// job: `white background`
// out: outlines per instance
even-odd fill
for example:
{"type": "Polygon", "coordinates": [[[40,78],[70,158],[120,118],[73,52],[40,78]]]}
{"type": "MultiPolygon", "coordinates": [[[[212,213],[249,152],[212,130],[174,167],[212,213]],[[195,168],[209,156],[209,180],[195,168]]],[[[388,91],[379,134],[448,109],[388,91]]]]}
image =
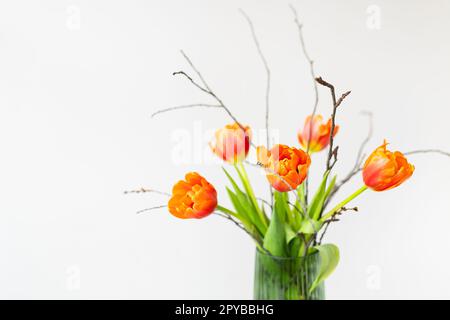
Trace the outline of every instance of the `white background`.
{"type": "MultiPolygon", "coordinates": [[[[239,8],[243,8],[252,18],[272,72],[271,123],[283,143],[297,145],[296,132],[311,111],[314,96],[307,63],[301,53],[297,33],[287,1],[154,1],[55,1],[2,1],[0,5],[0,298],[215,298],[251,299],[252,293],[254,246],[245,234],[217,216],[198,221],[179,221],[163,210],[137,215],[135,211],[167,202],[159,195],[123,195],[124,190],[144,186],[166,191],[188,171],[197,170],[217,187],[221,204],[228,205],[220,164],[204,163],[201,151],[207,152],[208,132],[231,121],[221,111],[201,109],[175,112],[151,119],[152,112],[171,105],[212,101],[183,79],[170,74],[181,69],[191,72],[178,50],[184,48],[215,90],[241,121],[251,126],[255,133],[264,128],[264,101],[265,73],[239,8]],[[188,161],[181,165],[176,157],[174,134],[185,131],[193,140],[188,146],[188,161]],[[198,127],[204,140],[193,136],[198,127]]],[[[340,158],[336,171],[344,175],[353,165],[356,152],[367,131],[367,119],[359,114],[363,109],[374,112],[375,132],[367,150],[375,148],[387,137],[391,148],[404,151],[432,147],[450,150],[448,119],[450,115],[448,89],[450,78],[449,1],[293,1],[304,24],[305,39],[319,75],[334,83],[340,91],[353,90],[338,114],[340,158]],[[373,8],[380,11],[380,29],[370,23],[373,8]]],[[[361,212],[348,215],[330,229],[327,240],[340,246],[341,262],[327,283],[328,299],[450,298],[449,213],[450,159],[434,155],[416,155],[409,158],[417,166],[413,178],[397,189],[383,193],[368,192],[355,201],[361,212]]],[[[251,168],[252,181],[258,194],[266,196],[266,179],[251,168]]],[[[330,114],[329,91],[320,87],[320,113],[330,114]]],[[[324,154],[313,157],[312,175],[318,177],[324,165],[324,154]]],[[[363,183],[358,175],[340,194],[341,198],[363,183]]]]}

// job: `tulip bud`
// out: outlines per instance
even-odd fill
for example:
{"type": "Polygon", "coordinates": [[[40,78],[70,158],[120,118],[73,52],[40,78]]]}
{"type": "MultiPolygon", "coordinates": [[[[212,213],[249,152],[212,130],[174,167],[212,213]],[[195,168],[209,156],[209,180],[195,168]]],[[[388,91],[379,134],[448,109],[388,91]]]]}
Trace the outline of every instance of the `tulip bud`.
{"type": "Polygon", "coordinates": [[[262,164],[266,169],[266,175],[269,182],[277,191],[284,192],[294,190],[305,180],[311,161],[309,155],[305,152],[299,149],[289,147],[285,145],[276,145],[269,151],[264,147],[258,147],[257,152],[258,162],[262,164]]]}
{"type": "Polygon", "coordinates": [[[242,127],[237,123],[226,125],[226,126],[216,131],[215,136],[215,141],[209,144],[213,152],[225,161],[229,163],[234,164],[241,162],[246,158],[249,151],[251,138],[251,131],[249,127],[242,127]]]}
{"type": "MultiPolygon", "coordinates": [[[[322,150],[328,146],[330,142],[330,135],[332,123],[330,118],[325,124],[323,121],[323,117],[320,115],[315,115],[314,117],[310,116],[306,117],[305,123],[303,129],[299,131],[298,135],[298,139],[304,150],[308,150],[310,154],[311,153],[318,152],[322,150]],[[307,148],[309,143],[309,149],[307,148]]],[[[339,130],[339,126],[335,126],[334,130],[333,137],[337,134],[339,130]]]]}
{"type": "Polygon", "coordinates": [[[194,218],[198,219],[203,218],[214,212],[217,206],[217,193],[214,187],[209,182],[196,172],[186,173],[185,180],[181,180],[174,185],[172,192],[172,196],[168,204],[169,212],[176,217],[183,219],[194,218]]]}
{"type": "Polygon", "coordinates": [[[410,165],[402,153],[397,151],[393,152],[386,149],[387,142],[385,141],[382,145],[375,150],[368,158],[365,163],[363,169],[363,178],[365,185],[375,191],[382,191],[391,189],[397,187],[410,177],[413,173],[415,168],[411,163],[410,165]]]}

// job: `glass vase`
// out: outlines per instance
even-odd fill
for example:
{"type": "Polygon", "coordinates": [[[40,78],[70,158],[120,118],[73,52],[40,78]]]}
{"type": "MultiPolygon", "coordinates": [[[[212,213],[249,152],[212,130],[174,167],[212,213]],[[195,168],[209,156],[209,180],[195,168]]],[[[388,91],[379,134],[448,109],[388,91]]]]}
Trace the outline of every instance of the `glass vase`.
{"type": "Polygon", "coordinates": [[[317,276],[319,271],[320,257],[318,253],[314,253],[304,257],[295,258],[285,257],[276,257],[263,253],[259,250],[256,250],[255,263],[254,288],[254,299],[259,300],[325,300],[325,290],[323,282],[310,292],[311,286],[317,276]]]}

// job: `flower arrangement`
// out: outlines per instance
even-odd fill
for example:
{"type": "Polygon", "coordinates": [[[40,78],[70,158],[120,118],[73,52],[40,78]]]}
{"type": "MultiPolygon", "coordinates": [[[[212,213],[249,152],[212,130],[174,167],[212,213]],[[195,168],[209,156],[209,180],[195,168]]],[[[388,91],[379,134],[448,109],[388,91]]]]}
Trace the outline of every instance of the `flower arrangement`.
{"type": "MultiPolygon", "coordinates": [[[[338,98],[334,86],[320,77],[315,76],[313,64],[304,46],[302,27],[292,6],[303,50],[311,69],[316,96],[316,101],[311,115],[307,117],[302,128],[297,133],[299,145],[291,146],[280,144],[270,146],[268,135],[266,145],[254,146],[251,128],[242,124],[211,88],[186,54],[181,52],[196,74],[199,82],[182,70],[174,73],[185,78],[196,87],[214,99],[218,104],[198,104],[178,106],[158,111],[153,115],[169,111],[198,107],[223,109],[233,121],[217,131],[210,145],[211,151],[235,170],[234,175],[228,168],[222,167],[229,184],[226,189],[232,207],[227,207],[222,204],[215,187],[198,172],[190,172],[173,186],[167,205],[168,210],[174,217],[182,219],[204,219],[213,214],[226,218],[244,231],[254,240],[256,247],[255,280],[255,299],[324,299],[324,281],[335,269],[339,261],[339,249],[335,244],[323,244],[323,239],[329,225],[338,220],[338,216],[349,210],[357,211],[356,207],[347,207],[348,204],[367,190],[382,192],[398,187],[413,175],[415,168],[404,155],[437,150],[419,150],[403,154],[399,151],[390,151],[386,140],[365,159],[362,152],[369,137],[361,145],[354,169],[340,181],[333,170],[337,161],[338,149],[334,140],[341,128],[336,123],[336,115],[340,106],[350,93],[346,92],[338,98]],[[245,168],[250,165],[259,167],[264,171],[271,194],[270,199],[263,199],[255,195],[250,178],[245,168]],[[327,160],[319,187],[313,192],[309,191],[308,174],[311,166],[315,164],[312,155],[320,152],[327,152],[327,160]],[[360,172],[364,183],[361,187],[330,208],[332,200],[343,185],[360,172]],[[317,113],[318,85],[329,89],[332,99],[331,117],[327,119],[317,113]],[[250,163],[247,158],[250,152],[255,152],[258,162],[250,163]]],[[[252,22],[246,14],[242,12],[250,26],[255,44],[265,67],[268,72],[266,98],[266,129],[269,136],[269,101],[270,75],[266,60],[261,51],[252,22]]],[[[132,192],[146,192],[155,190],[142,189],[132,192]]]]}
{"type": "MultiPolygon", "coordinates": [[[[187,173],[184,180],[178,181],[173,187],[171,196],[168,202],[168,210],[173,216],[183,219],[203,219],[216,212],[233,221],[252,237],[260,254],[278,258],[304,258],[317,252],[320,257],[319,266],[320,270],[308,288],[310,294],[330,275],[338,263],[340,250],[333,244],[322,244],[316,237],[322,229],[335,220],[336,216],[349,209],[345,206],[368,189],[375,191],[385,191],[398,186],[413,175],[414,167],[400,151],[391,152],[387,148],[387,141],[375,149],[365,162],[362,171],[364,185],[328,211],[327,204],[335,191],[337,175],[330,179],[331,169],[325,170],[322,182],[309,203],[305,180],[306,181],[311,163],[311,154],[323,150],[330,145],[331,136],[330,123],[322,124],[322,116],[316,116],[313,121],[308,117],[305,127],[299,135],[300,144],[309,140],[308,134],[304,135],[305,131],[311,134],[310,142],[301,149],[279,144],[268,150],[263,146],[257,147],[258,162],[264,168],[268,182],[273,190],[273,206],[265,201],[272,214],[268,215],[264,205],[260,204],[254,193],[244,162],[249,151],[250,139],[249,127],[241,128],[237,122],[217,131],[212,151],[235,168],[239,181],[235,180],[226,168],[222,168],[230,183],[231,188],[226,188],[233,207],[228,208],[219,204],[216,190],[206,179],[196,172],[187,173]],[[309,143],[312,147],[306,152],[309,143]]],[[[335,128],[333,136],[338,132],[335,128]]]]}

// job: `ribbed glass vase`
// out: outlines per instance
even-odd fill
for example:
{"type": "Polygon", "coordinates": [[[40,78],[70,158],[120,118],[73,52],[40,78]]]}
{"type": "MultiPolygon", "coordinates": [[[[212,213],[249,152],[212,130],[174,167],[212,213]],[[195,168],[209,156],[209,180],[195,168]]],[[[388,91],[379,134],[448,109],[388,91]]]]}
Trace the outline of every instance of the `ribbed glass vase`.
{"type": "Polygon", "coordinates": [[[259,300],[325,300],[325,290],[323,282],[311,292],[308,291],[319,272],[320,257],[318,253],[311,254],[304,258],[295,258],[275,257],[256,250],[255,263],[254,288],[254,299],[259,300]]]}

